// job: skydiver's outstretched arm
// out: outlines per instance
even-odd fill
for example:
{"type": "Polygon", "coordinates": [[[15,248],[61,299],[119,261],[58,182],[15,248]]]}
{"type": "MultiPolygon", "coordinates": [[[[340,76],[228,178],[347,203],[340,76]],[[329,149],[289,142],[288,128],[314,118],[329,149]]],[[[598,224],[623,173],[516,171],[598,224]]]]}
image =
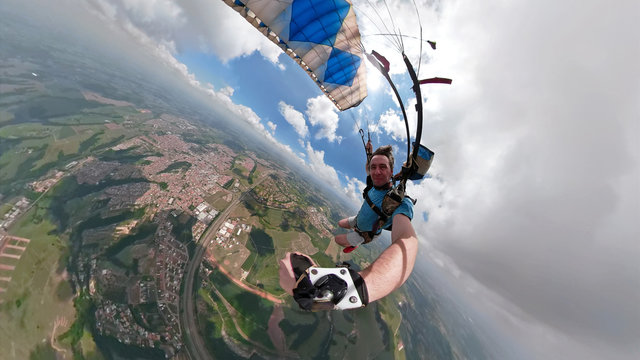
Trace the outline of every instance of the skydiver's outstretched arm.
{"type": "Polygon", "coordinates": [[[360,274],[365,281],[368,292],[369,302],[377,300],[389,294],[393,291],[398,288],[407,280],[413,269],[418,251],[418,242],[416,234],[409,218],[402,214],[398,214],[393,218],[392,237],[392,244],[386,249],[381,254],[370,266],[360,272],[360,274]]]}
{"type": "MultiPolygon", "coordinates": [[[[417,237],[409,218],[401,214],[397,214],[393,219],[392,244],[386,249],[381,254],[371,265],[359,273],[364,280],[368,295],[368,302],[377,300],[389,294],[403,284],[412,272],[417,254],[418,246],[417,237]]],[[[299,277],[294,274],[291,261],[291,253],[287,253],[280,263],[280,285],[288,294],[293,294],[293,290],[297,285],[299,277]]],[[[308,256],[309,262],[303,270],[310,266],[314,266],[308,256]]]]}

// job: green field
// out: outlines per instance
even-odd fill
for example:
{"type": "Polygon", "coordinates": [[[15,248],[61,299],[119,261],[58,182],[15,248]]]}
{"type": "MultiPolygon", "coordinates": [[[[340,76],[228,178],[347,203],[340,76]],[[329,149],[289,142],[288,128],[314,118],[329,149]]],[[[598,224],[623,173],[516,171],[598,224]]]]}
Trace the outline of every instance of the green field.
{"type": "Polygon", "coordinates": [[[10,211],[12,210],[13,206],[13,204],[9,203],[5,203],[1,205],[0,206],[0,218],[2,217],[10,211]]]}
{"type": "Polygon", "coordinates": [[[389,328],[391,332],[389,335],[389,340],[392,341],[392,347],[394,354],[393,358],[398,359],[405,359],[405,351],[398,351],[398,342],[401,340],[397,332],[402,322],[402,314],[397,305],[400,301],[405,300],[405,296],[402,290],[399,290],[378,301],[377,304],[382,318],[389,328]]]}
{"type": "Polygon", "coordinates": [[[268,320],[273,310],[273,304],[269,301],[251,293],[247,292],[233,283],[223,274],[215,270],[210,277],[218,290],[238,313],[235,317],[238,324],[244,333],[254,341],[259,343],[266,348],[273,349],[273,345],[266,332],[268,320]]]}
{"type": "Polygon", "coordinates": [[[226,359],[243,359],[228,347],[223,338],[223,329],[227,323],[232,329],[225,329],[225,333],[228,334],[231,332],[239,337],[239,335],[235,329],[230,315],[225,311],[221,311],[217,303],[219,299],[214,292],[210,292],[202,288],[198,292],[198,314],[197,318],[200,331],[204,338],[208,349],[211,354],[215,354],[221,358],[226,359]]]}
{"type": "Polygon", "coordinates": [[[262,256],[252,253],[245,262],[242,267],[245,270],[250,272],[246,279],[246,282],[263,289],[268,292],[277,296],[283,292],[283,291],[279,284],[278,272],[279,266],[277,261],[280,259],[274,255],[262,256]]]}
{"type": "Polygon", "coordinates": [[[205,197],[205,201],[207,201],[212,207],[220,212],[222,212],[229,204],[230,203],[222,198],[227,195],[227,191],[220,191],[212,195],[205,197]]]}
{"type": "MultiPolygon", "coordinates": [[[[46,220],[33,224],[35,210],[31,210],[17,223],[12,228],[11,234],[31,240],[11,276],[12,280],[6,292],[0,295],[3,302],[0,306],[0,347],[8,359],[28,359],[31,353],[42,353],[41,343],[49,341],[56,318],[64,319],[68,327],[74,319],[75,311],[73,307],[71,290],[63,276],[64,268],[64,259],[68,251],[64,239],[54,235],[49,235],[56,227],[46,220]]],[[[65,329],[58,329],[55,335],[60,335],[65,329]]]]}
{"type": "Polygon", "coordinates": [[[83,99],[44,96],[18,108],[11,117],[5,112],[0,115],[3,119],[0,123],[0,185],[0,192],[8,192],[14,182],[13,191],[22,186],[18,183],[35,180],[55,168],[61,169],[70,162],[105,150],[137,134],[119,125],[127,119],[142,119],[149,114],[141,114],[131,107],[101,106],[96,107],[96,102],[88,102],[83,99]],[[40,122],[33,122],[33,118],[41,118],[40,122]]]}
{"type": "Polygon", "coordinates": [[[165,173],[170,173],[174,172],[178,173],[185,172],[193,165],[191,163],[184,161],[179,161],[169,165],[168,167],[163,170],[159,171],[158,174],[165,173]]]}
{"type": "Polygon", "coordinates": [[[222,332],[226,333],[238,347],[250,353],[251,349],[257,347],[264,353],[275,354],[273,345],[267,333],[268,320],[273,310],[273,303],[247,292],[228,280],[226,276],[215,269],[204,288],[199,290],[199,303],[206,304],[206,312],[202,312],[204,306],[198,306],[200,325],[207,343],[219,344],[215,347],[210,347],[211,352],[217,356],[225,354],[224,358],[236,358],[237,354],[231,355],[227,346],[221,347],[224,343],[222,339],[222,332]],[[231,312],[227,305],[232,307],[231,312]]]}
{"type": "Polygon", "coordinates": [[[127,106],[122,107],[120,106],[105,105],[105,106],[96,107],[89,109],[84,109],[79,113],[65,116],[49,118],[48,122],[61,125],[90,125],[110,123],[118,124],[124,122],[125,118],[130,117],[138,117],[140,114],[134,108],[127,106]]]}
{"type": "Polygon", "coordinates": [[[3,110],[0,110],[0,124],[5,123],[7,123],[13,120],[14,118],[14,114],[3,110]]]}
{"type": "Polygon", "coordinates": [[[243,186],[247,186],[250,185],[249,180],[249,176],[252,169],[247,169],[240,164],[248,157],[244,156],[238,156],[234,158],[231,168],[231,171],[235,176],[240,181],[243,186]]]}

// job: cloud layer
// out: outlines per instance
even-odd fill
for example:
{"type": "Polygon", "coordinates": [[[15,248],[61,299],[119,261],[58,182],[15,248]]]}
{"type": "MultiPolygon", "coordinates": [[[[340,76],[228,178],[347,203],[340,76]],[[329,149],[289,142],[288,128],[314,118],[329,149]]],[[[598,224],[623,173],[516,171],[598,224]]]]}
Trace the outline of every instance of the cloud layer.
{"type": "Polygon", "coordinates": [[[129,23],[160,44],[164,44],[175,52],[196,51],[216,54],[224,62],[240,56],[245,56],[257,51],[275,64],[282,50],[268,40],[233,10],[221,1],[208,1],[186,0],[182,1],[162,0],[145,1],[141,0],[89,0],[90,3],[107,15],[120,23],[129,23]]]}
{"type": "Polygon", "coordinates": [[[423,237],[443,253],[473,282],[484,288],[493,305],[500,298],[512,321],[516,318],[522,329],[520,340],[533,349],[552,348],[556,353],[538,350],[533,354],[540,358],[553,358],[563,353],[572,358],[578,354],[592,358],[626,358],[639,354],[640,320],[640,245],[640,228],[636,218],[640,211],[639,139],[640,44],[633,34],[631,13],[640,13],[640,5],[628,3],[608,6],[594,1],[561,3],[539,2],[516,3],[456,1],[443,5],[437,23],[439,50],[427,66],[442,70],[455,79],[451,89],[427,88],[427,112],[424,137],[437,154],[431,173],[436,177],[412,190],[421,194],[418,209],[429,212],[429,223],[417,225],[423,237]],[[529,335],[545,330],[549,337],[529,335]]]}

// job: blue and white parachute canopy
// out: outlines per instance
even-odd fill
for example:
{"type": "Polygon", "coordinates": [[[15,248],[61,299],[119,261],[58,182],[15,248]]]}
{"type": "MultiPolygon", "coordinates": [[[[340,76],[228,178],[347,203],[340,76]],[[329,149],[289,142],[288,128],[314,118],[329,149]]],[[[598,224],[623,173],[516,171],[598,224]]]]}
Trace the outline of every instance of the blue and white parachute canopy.
{"type": "Polygon", "coordinates": [[[222,0],[239,13],[249,22],[299,64],[316,83],[340,111],[359,105],[367,95],[366,80],[366,72],[362,55],[363,49],[353,7],[349,0],[222,0]]]}

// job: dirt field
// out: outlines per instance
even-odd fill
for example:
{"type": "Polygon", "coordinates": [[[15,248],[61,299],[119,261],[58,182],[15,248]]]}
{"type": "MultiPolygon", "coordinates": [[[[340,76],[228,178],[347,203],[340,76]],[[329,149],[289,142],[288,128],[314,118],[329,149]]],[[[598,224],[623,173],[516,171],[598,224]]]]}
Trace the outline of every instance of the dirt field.
{"type": "Polygon", "coordinates": [[[228,271],[222,266],[221,266],[213,256],[209,256],[208,259],[214,267],[217,266],[220,271],[232,281],[237,285],[245,290],[250,292],[274,303],[279,304],[285,303],[283,300],[263,290],[254,287],[247,284],[243,282],[239,279],[235,277],[228,271]]]}

